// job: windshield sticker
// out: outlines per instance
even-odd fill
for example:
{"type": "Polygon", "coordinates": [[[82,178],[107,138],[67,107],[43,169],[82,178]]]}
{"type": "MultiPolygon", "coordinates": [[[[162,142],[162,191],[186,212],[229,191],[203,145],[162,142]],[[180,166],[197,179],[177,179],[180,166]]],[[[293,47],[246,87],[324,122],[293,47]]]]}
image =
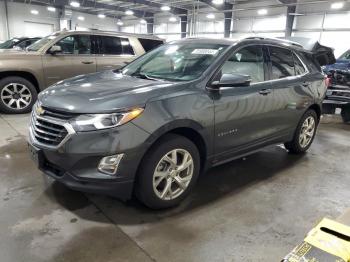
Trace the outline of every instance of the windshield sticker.
{"type": "Polygon", "coordinates": [[[203,55],[214,55],[219,51],[215,49],[196,49],[192,51],[192,54],[203,55]]]}

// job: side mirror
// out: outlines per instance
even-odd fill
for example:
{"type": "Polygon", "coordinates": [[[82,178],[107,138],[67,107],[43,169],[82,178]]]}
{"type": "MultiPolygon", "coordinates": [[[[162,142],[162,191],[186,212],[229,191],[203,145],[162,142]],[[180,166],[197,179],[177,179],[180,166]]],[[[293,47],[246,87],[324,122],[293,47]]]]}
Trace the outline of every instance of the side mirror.
{"type": "Polygon", "coordinates": [[[249,75],[237,74],[223,74],[220,79],[219,81],[213,81],[211,84],[211,86],[215,88],[226,87],[245,86],[249,86],[251,81],[251,77],[249,75]]]}
{"type": "Polygon", "coordinates": [[[54,55],[58,53],[61,53],[62,51],[62,50],[61,46],[55,45],[53,45],[48,51],[49,54],[54,55]]]}

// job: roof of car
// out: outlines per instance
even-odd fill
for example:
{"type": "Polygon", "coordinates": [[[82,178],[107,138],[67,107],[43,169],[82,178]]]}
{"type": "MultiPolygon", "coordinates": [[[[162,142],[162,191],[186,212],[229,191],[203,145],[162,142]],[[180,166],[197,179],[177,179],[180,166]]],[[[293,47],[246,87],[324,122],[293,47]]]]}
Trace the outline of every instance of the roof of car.
{"type": "Polygon", "coordinates": [[[124,36],[142,37],[143,38],[151,39],[164,40],[154,35],[140,34],[139,34],[120,32],[111,31],[95,30],[64,30],[62,31],[54,32],[53,34],[95,34],[99,35],[100,34],[105,35],[124,36]]]}
{"type": "Polygon", "coordinates": [[[231,38],[219,39],[203,38],[189,37],[191,38],[187,38],[179,40],[172,41],[171,43],[187,42],[200,43],[205,43],[218,44],[231,46],[236,44],[239,43],[247,43],[262,44],[277,45],[295,49],[300,50],[306,51],[301,44],[285,39],[270,38],[260,37],[251,37],[239,39],[229,39],[231,38]]]}

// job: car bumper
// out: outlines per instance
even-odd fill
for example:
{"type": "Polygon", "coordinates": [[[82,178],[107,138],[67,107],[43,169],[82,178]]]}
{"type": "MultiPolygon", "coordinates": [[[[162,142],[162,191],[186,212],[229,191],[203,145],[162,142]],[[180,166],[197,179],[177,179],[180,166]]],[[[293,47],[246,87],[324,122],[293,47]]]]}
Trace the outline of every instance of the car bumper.
{"type": "Polygon", "coordinates": [[[61,147],[56,150],[43,147],[35,143],[35,140],[29,137],[28,144],[30,154],[40,170],[45,174],[73,189],[85,192],[104,194],[119,198],[125,200],[129,199],[132,195],[135,178],[139,164],[147,148],[145,141],[149,135],[144,131],[134,125],[128,123],[128,127],[122,127],[117,130],[109,130],[92,132],[76,133],[61,147]],[[98,165],[103,157],[116,154],[123,154],[115,175],[110,175],[103,173],[98,170],[98,165]]]}

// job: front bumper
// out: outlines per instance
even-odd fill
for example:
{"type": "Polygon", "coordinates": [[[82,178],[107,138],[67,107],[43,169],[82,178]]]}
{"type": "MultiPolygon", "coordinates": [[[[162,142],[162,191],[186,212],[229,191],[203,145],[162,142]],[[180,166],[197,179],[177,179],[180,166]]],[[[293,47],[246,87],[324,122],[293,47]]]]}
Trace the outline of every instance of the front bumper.
{"type": "Polygon", "coordinates": [[[145,142],[150,135],[132,123],[127,124],[116,128],[90,132],[78,132],[71,136],[63,145],[56,149],[43,146],[39,143],[30,135],[28,140],[29,150],[38,167],[42,172],[58,181],[75,190],[86,192],[110,195],[125,200],[130,198],[132,194],[135,178],[139,164],[148,147],[145,142]],[[102,158],[116,154],[124,154],[119,164],[117,171],[115,175],[108,175],[98,171],[98,166],[102,158]]]}

